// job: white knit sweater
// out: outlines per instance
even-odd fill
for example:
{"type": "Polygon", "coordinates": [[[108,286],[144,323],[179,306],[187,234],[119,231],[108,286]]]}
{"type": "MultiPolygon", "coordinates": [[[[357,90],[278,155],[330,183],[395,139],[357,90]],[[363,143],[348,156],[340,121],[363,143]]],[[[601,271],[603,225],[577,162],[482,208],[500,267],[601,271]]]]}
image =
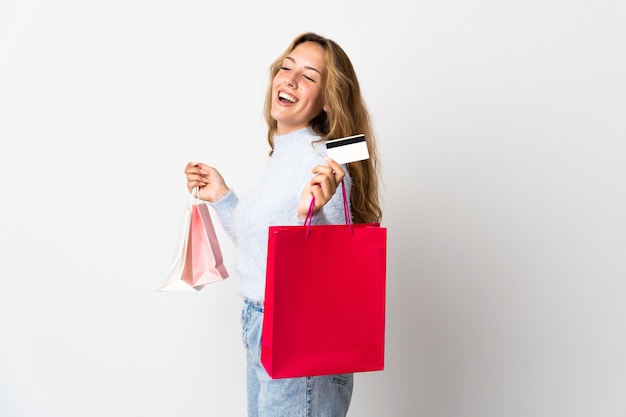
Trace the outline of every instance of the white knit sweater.
{"type": "MultiPolygon", "coordinates": [[[[303,189],[313,176],[311,170],[318,165],[325,165],[326,148],[323,142],[312,143],[318,138],[308,127],[285,135],[274,137],[274,153],[268,160],[256,186],[244,197],[240,199],[232,189],[225,197],[211,204],[225,230],[233,239],[237,248],[236,271],[240,278],[239,288],[242,296],[252,301],[262,303],[264,299],[268,235],[268,227],[272,225],[300,225],[304,222],[297,216],[297,208],[303,189]]],[[[339,187],[331,200],[313,216],[312,224],[345,224],[342,194],[339,187]]],[[[345,166],[346,174],[344,181],[347,195],[350,196],[351,182],[345,166]]]]}

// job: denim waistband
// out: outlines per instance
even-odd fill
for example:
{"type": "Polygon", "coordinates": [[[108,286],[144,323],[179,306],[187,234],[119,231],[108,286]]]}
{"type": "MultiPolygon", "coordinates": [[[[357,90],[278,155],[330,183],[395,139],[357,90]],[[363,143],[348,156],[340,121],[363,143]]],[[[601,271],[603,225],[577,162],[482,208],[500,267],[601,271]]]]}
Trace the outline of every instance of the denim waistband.
{"type": "Polygon", "coordinates": [[[247,307],[260,312],[263,312],[263,306],[264,308],[263,302],[252,300],[244,297],[243,302],[244,300],[244,303],[247,307]]]}

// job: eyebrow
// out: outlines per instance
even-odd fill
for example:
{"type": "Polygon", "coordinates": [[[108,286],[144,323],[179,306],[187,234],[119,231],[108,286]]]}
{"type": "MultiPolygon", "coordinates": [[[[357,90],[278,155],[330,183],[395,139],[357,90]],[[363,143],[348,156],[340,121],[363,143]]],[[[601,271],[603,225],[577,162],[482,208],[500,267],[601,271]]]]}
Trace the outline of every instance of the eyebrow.
{"type": "MultiPolygon", "coordinates": [[[[313,67],[309,66],[304,66],[304,68],[315,71],[316,72],[321,75],[321,72],[317,69],[313,67]]],[[[287,59],[293,62],[294,63],[296,63],[296,61],[292,58],[290,56],[286,56],[285,59],[287,59]]]]}

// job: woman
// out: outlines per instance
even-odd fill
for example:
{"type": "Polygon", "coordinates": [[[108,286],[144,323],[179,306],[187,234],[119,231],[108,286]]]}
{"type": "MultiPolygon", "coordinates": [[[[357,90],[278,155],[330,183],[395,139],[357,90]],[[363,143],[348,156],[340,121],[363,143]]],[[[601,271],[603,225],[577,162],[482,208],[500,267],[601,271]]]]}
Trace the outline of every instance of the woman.
{"type": "MultiPolygon", "coordinates": [[[[343,49],[333,41],[313,33],[305,33],[295,38],[285,52],[271,66],[264,113],[268,126],[268,141],[271,149],[265,170],[260,174],[257,186],[240,200],[215,168],[201,163],[189,163],[185,168],[188,190],[199,186],[199,197],[212,205],[226,231],[233,239],[237,248],[237,271],[240,277],[240,291],[245,302],[242,314],[243,338],[247,354],[248,416],[253,417],[345,416],[349,407],[353,384],[353,374],[280,379],[271,380],[260,361],[260,352],[267,251],[267,232],[270,225],[301,225],[315,196],[313,223],[322,224],[345,223],[342,193],[334,193],[342,181],[350,198],[350,207],[353,223],[379,222],[382,214],[378,200],[377,154],[369,117],[352,64],[343,49]],[[324,141],[363,133],[371,156],[368,160],[351,163],[343,166],[326,157],[324,141]]],[[[313,263],[302,267],[318,267],[313,263]]]]}

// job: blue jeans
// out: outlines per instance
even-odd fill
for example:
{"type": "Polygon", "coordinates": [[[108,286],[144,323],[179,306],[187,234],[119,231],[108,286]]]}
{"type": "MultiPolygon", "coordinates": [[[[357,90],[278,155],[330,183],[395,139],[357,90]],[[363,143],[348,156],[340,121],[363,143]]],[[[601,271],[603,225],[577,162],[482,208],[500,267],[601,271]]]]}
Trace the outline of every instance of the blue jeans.
{"type": "Polygon", "coordinates": [[[263,306],[245,301],[241,317],[243,342],[246,349],[247,361],[247,381],[248,417],[345,417],[349,409],[353,386],[353,374],[348,374],[295,378],[271,379],[260,361],[261,341],[263,314],[263,306]]]}

